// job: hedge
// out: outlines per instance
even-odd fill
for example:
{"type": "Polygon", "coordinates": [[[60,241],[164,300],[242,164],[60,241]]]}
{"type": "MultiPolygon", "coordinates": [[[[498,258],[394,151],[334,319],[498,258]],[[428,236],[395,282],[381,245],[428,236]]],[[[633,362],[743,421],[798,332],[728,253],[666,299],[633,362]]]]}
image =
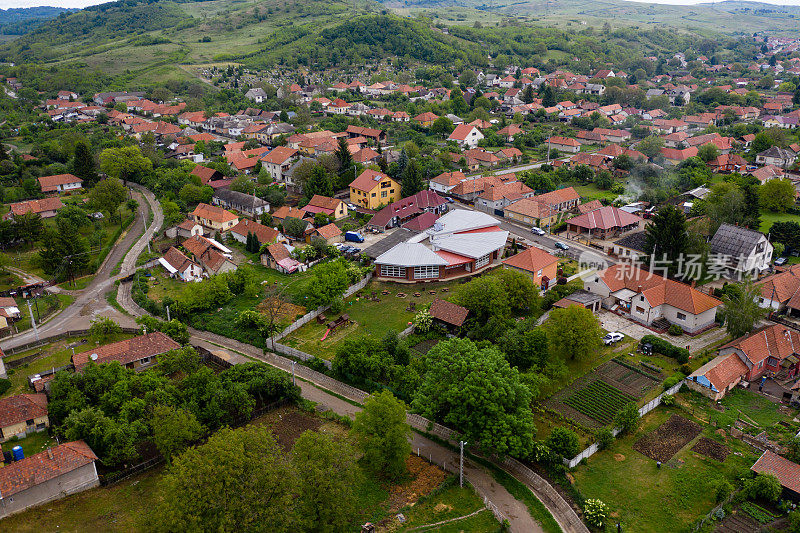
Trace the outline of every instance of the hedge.
{"type": "Polygon", "coordinates": [[[647,343],[651,344],[654,352],[659,353],[663,355],[677,360],[681,364],[686,364],[689,360],[689,352],[687,349],[677,347],[667,341],[653,335],[645,335],[641,340],[642,343],[647,343]]]}

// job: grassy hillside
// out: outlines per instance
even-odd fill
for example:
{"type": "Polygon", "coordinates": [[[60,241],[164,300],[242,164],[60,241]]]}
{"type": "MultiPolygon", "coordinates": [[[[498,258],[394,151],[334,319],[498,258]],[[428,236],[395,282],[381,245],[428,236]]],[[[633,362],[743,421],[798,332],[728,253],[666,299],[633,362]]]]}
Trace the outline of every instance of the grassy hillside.
{"type": "Polygon", "coordinates": [[[780,6],[753,2],[731,1],[686,6],[662,4],[650,4],[617,0],[398,0],[386,0],[385,4],[403,13],[410,14],[422,13],[435,17],[449,24],[463,24],[464,20],[473,18],[471,11],[487,12],[497,17],[501,16],[514,17],[523,21],[580,29],[584,25],[601,26],[607,22],[613,26],[637,26],[641,28],[664,26],[707,35],[718,33],[740,35],[767,30],[774,33],[792,34],[796,32],[800,15],[799,6],[780,6]]]}

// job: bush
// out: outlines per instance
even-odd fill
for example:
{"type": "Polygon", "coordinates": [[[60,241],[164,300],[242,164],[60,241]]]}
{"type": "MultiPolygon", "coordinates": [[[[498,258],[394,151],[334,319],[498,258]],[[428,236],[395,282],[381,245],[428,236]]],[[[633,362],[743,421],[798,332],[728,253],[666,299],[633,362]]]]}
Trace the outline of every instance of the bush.
{"type": "Polygon", "coordinates": [[[587,523],[591,526],[598,528],[604,527],[608,514],[608,506],[600,500],[596,499],[589,499],[585,501],[584,513],[584,517],[587,523]]]}
{"type": "Polygon", "coordinates": [[[645,335],[640,342],[644,343],[648,343],[652,345],[654,353],[659,353],[663,355],[677,360],[678,364],[686,364],[689,360],[689,351],[684,348],[680,348],[673,345],[667,341],[653,335],[645,335]]]}
{"type": "Polygon", "coordinates": [[[683,334],[683,330],[680,326],[676,324],[671,324],[668,330],[668,334],[674,336],[679,336],[683,334]]]}
{"type": "Polygon", "coordinates": [[[726,500],[733,490],[733,486],[725,479],[719,481],[716,487],[716,503],[721,503],[726,500]]]}
{"type": "Polygon", "coordinates": [[[580,451],[579,439],[576,433],[569,429],[561,427],[555,427],[546,440],[546,445],[553,451],[566,458],[574,458],[580,451]]]}
{"type": "Polygon", "coordinates": [[[676,385],[678,385],[676,384],[682,380],[677,376],[670,376],[664,381],[663,386],[663,390],[667,390],[676,385]]]}
{"type": "Polygon", "coordinates": [[[753,499],[762,500],[768,502],[775,502],[779,499],[782,492],[781,484],[775,475],[761,472],[753,479],[747,482],[743,491],[749,499],[753,499]]]}
{"type": "Polygon", "coordinates": [[[632,433],[638,426],[640,418],[636,403],[632,402],[621,409],[614,418],[615,425],[621,429],[623,433],[632,433]]]}
{"type": "Polygon", "coordinates": [[[675,401],[675,400],[674,396],[670,395],[664,395],[662,398],[662,405],[666,406],[670,406],[674,405],[675,401]]]}
{"type": "Polygon", "coordinates": [[[0,379],[0,396],[1,396],[11,388],[11,381],[8,379],[0,379]]]}
{"type": "Polygon", "coordinates": [[[597,436],[597,440],[599,447],[601,450],[609,448],[613,444],[614,438],[612,431],[608,428],[604,428],[598,432],[597,436]]]}

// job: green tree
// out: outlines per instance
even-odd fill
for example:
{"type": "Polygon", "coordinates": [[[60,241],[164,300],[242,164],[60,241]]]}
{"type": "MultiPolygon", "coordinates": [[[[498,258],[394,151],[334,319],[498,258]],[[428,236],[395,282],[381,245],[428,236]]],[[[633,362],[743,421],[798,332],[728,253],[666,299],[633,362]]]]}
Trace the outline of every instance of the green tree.
{"type": "Polygon", "coordinates": [[[760,288],[748,280],[728,286],[722,299],[723,303],[722,315],[725,321],[726,329],[734,339],[750,333],[759,320],[765,316],[767,310],[761,307],[758,303],[761,297],[760,288]]]}
{"type": "Polygon", "coordinates": [[[509,363],[523,372],[531,368],[542,369],[546,365],[549,354],[548,340],[545,330],[540,327],[530,327],[535,323],[529,319],[518,323],[515,327],[508,330],[497,340],[498,347],[504,352],[509,363]]]}
{"type": "Polygon", "coordinates": [[[122,332],[122,328],[112,319],[108,317],[99,317],[92,320],[89,329],[89,336],[94,340],[102,342],[106,341],[109,337],[123,333],[122,332]]]}
{"type": "Polygon", "coordinates": [[[171,464],[172,458],[184,450],[199,439],[203,433],[203,428],[193,413],[184,409],[166,405],[155,405],[150,420],[150,425],[153,432],[153,442],[168,464],[171,464]]]}
{"type": "Polygon", "coordinates": [[[621,429],[623,433],[631,433],[635,431],[638,426],[640,419],[638,408],[635,402],[631,402],[624,406],[615,416],[614,421],[614,425],[621,429]]]}
{"type": "Polygon", "coordinates": [[[318,195],[330,197],[333,195],[333,185],[329,175],[321,165],[315,165],[312,170],[311,174],[304,187],[304,196],[309,199],[315,195],[318,195]]]}
{"type": "Polygon", "coordinates": [[[566,308],[551,310],[549,319],[545,322],[545,329],[548,339],[550,352],[564,360],[583,360],[589,358],[601,345],[602,330],[597,319],[589,309],[577,306],[570,306],[566,308]]]}
{"type": "Polygon", "coordinates": [[[150,159],[142,155],[138,146],[126,146],[119,148],[108,148],[102,151],[100,155],[100,167],[101,171],[109,176],[123,181],[123,183],[129,180],[138,181],[142,174],[152,169],[152,163],[150,159]]]}
{"type": "Polygon", "coordinates": [[[710,231],[712,235],[722,223],[726,223],[736,225],[744,225],[747,210],[743,191],[736,183],[730,182],[722,182],[712,186],[711,191],[706,198],[704,206],[704,211],[711,223],[710,231]]]}
{"type": "Polygon", "coordinates": [[[11,219],[13,227],[17,236],[29,245],[40,239],[44,233],[45,228],[41,215],[31,212],[20,215],[12,215],[11,219]]]}
{"type": "Polygon", "coordinates": [[[338,298],[340,298],[349,285],[349,276],[345,265],[340,259],[317,265],[313,270],[305,291],[309,304],[314,307],[329,305],[338,298]]]}
{"type": "Polygon", "coordinates": [[[784,212],[794,206],[795,202],[795,189],[792,181],[784,178],[782,179],[771,179],[759,187],[759,194],[761,206],[773,212],[784,212]]]}
{"type": "Polygon", "coordinates": [[[487,322],[492,316],[503,317],[509,316],[511,309],[507,293],[500,279],[494,276],[482,276],[472,279],[467,283],[456,287],[452,300],[453,302],[470,310],[477,322],[487,322]]]}
{"type": "Polygon", "coordinates": [[[530,407],[531,392],[521,381],[519,372],[510,366],[499,350],[492,345],[481,349],[472,341],[465,339],[451,339],[439,343],[429,351],[424,360],[426,371],[412,403],[414,410],[427,417],[442,423],[459,431],[467,441],[487,451],[524,457],[532,450],[535,428],[530,407]]]}
{"type": "Polygon", "coordinates": [[[74,155],[72,163],[72,170],[74,175],[83,180],[83,187],[90,188],[94,186],[99,179],[97,168],[93,155],[86,141],[81,140],[76,143],[74,149],[74,155]]]}
{"type": "Polygon", "coordinates": [[[553,428],[551,433],[546,440],[545,443],[549,448],[564,458],[570,459],[576,456],[580,451],[580,443],[577,435],[573,430],[558,426],[553,428]]]}
{"type": "Polygon", "coordinates": [[[658,260],[666,258],[672,271],[677,267],[679,258],[688,251],[689,242],[686,219],[683,213],[673,205],[667,205],[659,210],[645,230],[646,237],[644,250],[646,254],[658,260]]]}
{"type": "Polygon", "coordinates": [[[780,481],[773,473],[759,472],[755,478],[748,481],[745,485],[743,491],[748,498],[770,502],[777,502],[782,493],[782,487],[780,481]]]}
{"type": "Polygon", "coordinates": [[[645,138],[636,145],[636,149],[650,159],[651,159],[658,155],[661,149],[664,145],[664,141],[659,137],[651,135],[651,136],[645,138]]]}
{"type": "Polygon", "coordinates": [[[408,440],[411,434],[411,429],[406,420],[406,406],[389,391],[385,390],[367,397],[362,410],[356,414],[352,430],[364,454],[363,460],[368,468],[390,480],[396,481],[404,476],[407,471],[406,461],[411,451],[411,446],[408,440]]]}
{"type": "Polygon", "coordinates": [[[355,509],[355,488],[361,474],[356,462],[356,453],[352,446],[344,439],[338,439],[331,435],[314,431],[306,431],[295,442],[292,451],[292,460],[299,475],[301,514],[309,520],[309,531],[324,532],[343,531],[347,530],[355,509]]]}
{"type": "Polygon", "coordinates": [[[452,121],[446,117],[442,116],[435,120],[431,127],[431,132],[444,138],[450,135],[454,128],[452,121]]]}
{"type": "Polygon", "coordinates": [[[548,83],[543,90],[541,94],[542,98],[542,105],[546,108],[555,106],[557,102],[555,92],[552,86],[551,87],[548,83]]]}
{"type": "Polygon", "coordinates": [[[55,227],[48,228],[44,233],[42,240],[43,246],[38,252],[40,262],[45,273],[54,275],[59,279],[65,279],[85,270],[90,265],[89,245],[86,238],[82,235],[68,221],[63,220],[57,221],[55,227]]]}
{"type": "Polygon", "coordinates": [[[302,236],[308,224],[307,222],[298,218],[294,217],[287,217],[284,221],[283,225],[283,229],[286,234],[290,236],[298,238],[302,236]]]}
{"type": "Polygon", "coordinates": [[[416,159],[412,159],[403,171],[402,175],[401,192],[402,197],[407,197],[412,196],[424,188],[423,176],[422,169],[419,163],[416,159]]]}
{"type": "Polygon", "coordinates": [[[119,206],[125,201],[127,190],[120,179],[112,178],[107,178],[95,186],[89,193],[91,203],[98,209],[108,213],[112,220],[118,213],[119,206]]]}
{"type": "Polygon", "coordinates": [[[338,141],[338,146],[335,152],[335,155],[339,162],[340,173],[345,173],[352,167],[353,163],[352,155],[350,151],[349,146],[345,137],[340,137],[338,141]]]}
{"type": "Polygon", "coordinates": [[[157,531],[170,532],[193,531],[215,531],[220,532],[255,531],[293,532],[303,530],[304,522],[299,513],[300,501],[295,497],[299,488],[296,473],[290,462],[285,458],[269,428],[261,426],[250,426],[236,430],[223,428],[211,436],[206,444],[188,450],[176,458],[158,484],[159,502],[152,517],[151,527],[157,531]]]}
{"type": "Polygon", "coordinates": [[[698,148],[697,155],[700,159],[707,163],[714,160],[720,155],[720,151],[716,145],[710,143],[701,146],[698,148]]]}

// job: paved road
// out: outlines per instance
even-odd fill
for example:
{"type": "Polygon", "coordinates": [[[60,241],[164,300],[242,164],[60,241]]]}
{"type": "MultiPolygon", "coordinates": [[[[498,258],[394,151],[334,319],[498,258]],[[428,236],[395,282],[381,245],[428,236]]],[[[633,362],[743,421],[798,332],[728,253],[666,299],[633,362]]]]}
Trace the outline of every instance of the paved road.
{"type": "MultiPolygon", "coordinates": [[[[75,301],[53,318],[41,325],[38,329],[39,336],[44,336],[57,333],[66,329],[85,329],[89,327],[91,320],[98,316],[109,316],[123,326],[135,326],[135,322],[128,316],[121,313],[107,303],[104,294],[112,289],[115,281],[131,272],[135,266],[136,258],[163,223],[163,215],[160,205],[150,191],[134,185],[135,191],[134,196],[140,204],[137,216],[122,239],[113,247],[91,282],[84,290],[72,292],[77,296],[75,301]],[[153,221],[144,232],[148,209],[155,213],[153,221]],[[112,277],[112,272],[123,257],[121,273],[112,277]]],[[[20,334],[3,339],[0,347],[7,349],[36,341],[34,330],[28,330],[20,334]]]]}

